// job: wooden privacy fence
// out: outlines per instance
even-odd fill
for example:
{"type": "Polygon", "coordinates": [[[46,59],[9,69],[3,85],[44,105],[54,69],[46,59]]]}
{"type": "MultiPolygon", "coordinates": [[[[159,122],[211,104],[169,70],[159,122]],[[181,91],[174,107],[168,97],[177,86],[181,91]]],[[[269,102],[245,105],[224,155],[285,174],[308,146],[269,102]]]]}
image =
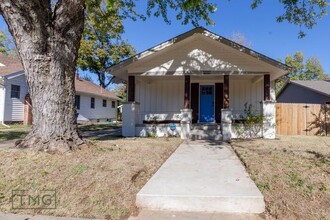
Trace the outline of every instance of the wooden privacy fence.
{"type": "Polygon", "coordinates": [[[276,103],[276,133],[279,135],[330,135],[330,104],[323,104],[325,105],[317,104],[306,104],[284,103],[276,103]]]}

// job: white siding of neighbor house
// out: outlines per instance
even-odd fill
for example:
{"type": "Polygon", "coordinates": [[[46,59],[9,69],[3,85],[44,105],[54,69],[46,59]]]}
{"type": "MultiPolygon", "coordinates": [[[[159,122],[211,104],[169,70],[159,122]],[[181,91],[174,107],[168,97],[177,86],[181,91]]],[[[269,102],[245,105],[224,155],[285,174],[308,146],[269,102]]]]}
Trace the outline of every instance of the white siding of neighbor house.
{"type": "Polygon", "coordinates": [[[88,95],[77,92],[77,95],[80,95],[80,109],[76,111],[78,113],[85,118],[86,118],[92,121],[97,120],[98,120],[115,119],[117,118],[117,101],[115,100],[107,99],[103,97],[88,95]],[[94,97],[95,99],[95,107],[93,110],[91,107],[91,98],[94,97]],[[104,98],[105,99],[107,100],[107,107],[103,107],[102,103],[104,98]],[[112,108],[112,101],[115,101],[116,105],[115,104],[115,108],[112,108]]]}
{"type": "Polygon", "coordinates": [[[5,92],[4,88],[0,85],[0,122],[3,122],[3,117],[4,111],[3,113],[4,109],[4,92],[5,92]]]}
{"type": "MultiPolygon", "coordinates": [[[[180,76],[167,79],[160,77],[158,78],[154,76],[152,80],[136,80],[136,92],[135,97],[136,101],[140,103],[139,124],[143,124],[143,120],[151,120],[155,117],[160,120],[178,120],[180,117],[180,111],[183,107],[184,93],[184,84],[183,77],[180,76]]],[[[252,105],[254,110],[261,114],[261,101],[263,101],[264,95],[264,91],[263,80],[254,83],[249,79],[230,79],[229,90],[230,107],[235,115],[242,114],[244,111],[244,104],[247,103],[252,105]]],[[[220,83],[223,81],[206,80],[201,77],[200,79],[196,78],[190,82],[198,82],[205,85],[214,85],[214,83],[220,83]]],[[[275,101],[274,81],[271,81],[271,99],[275,101]]]]}
{"type": "Polygon", "coordinates": [[[28,89],[26,81],[25,75],[21,75],[14,78],[5,80],[5,104],[4,121],[18,122],[24,120],[24,101],[25,97],[28,92],[28,89]],[[20,86],[20,97],[19,99],[15,98],[11,98],[11,85],[16,85],[20,86]]]}

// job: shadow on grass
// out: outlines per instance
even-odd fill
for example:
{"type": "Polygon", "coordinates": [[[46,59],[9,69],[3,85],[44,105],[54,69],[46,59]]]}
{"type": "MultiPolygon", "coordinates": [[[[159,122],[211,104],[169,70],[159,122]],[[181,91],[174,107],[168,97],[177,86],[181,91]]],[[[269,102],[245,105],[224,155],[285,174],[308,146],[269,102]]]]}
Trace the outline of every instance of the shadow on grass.
{"type": "Polygon", "coordinates": [[[25,137],[28,133],[28,131],[0,131],[0,141],[7,141],[17,139],[21,139],[25,137]]]}
{"type": "Polygon", "coordinates": [[[112,135],[104,135],[100,136],[90,137],[87,139],[99,141],[103,141],[116,140],[124,138],[122,135],[116,135],[110,134],[112,135]]]}
{"type": "Polygon", "coordinates": [[[113,129],[119,128],[120,127],[115,124],[91,124],[87,125],[80,125],[78,129],[80,129],[78,130],[82,132],[89,131],[100,131],[104,130],[113,129]]]}

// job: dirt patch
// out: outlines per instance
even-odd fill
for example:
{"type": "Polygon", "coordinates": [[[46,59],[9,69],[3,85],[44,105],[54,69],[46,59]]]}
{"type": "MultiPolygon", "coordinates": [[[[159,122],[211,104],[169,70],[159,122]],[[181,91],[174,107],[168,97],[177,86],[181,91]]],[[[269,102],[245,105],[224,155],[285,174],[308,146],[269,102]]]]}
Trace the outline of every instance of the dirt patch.
{"type": "Polygon", "coordinates": [[[79,217],[96,218],[121,219],[126,217],[136,210],[135,205],[134,207],[136,194],[161,165],[181,143],[181,140],[176,138],[160,138],[156,139],[140,138],[135,138],[129,139],[121,138],[121,139],[106,141],[94,141],[94,146],[83,150],[77,151],[67,155],[52,155],[42,152],[36,152],[17,150],[6,150],[0,151],[0,203],[0,211],[4,212],[79,217]],[[11,196],[13,189],[30,190],[56,189],[58,195],[57,202],[57,208],[52,210],[45,210],[41,209],[31,210],[24,210],[12,209],[11,196]]]}
{"type": "Polygon", "coordinates": [[[265,197],[267,213],[268,219],[330,219],[330,137],[286,136],[281,136],[275,140],[265,140],[235,141],[231,144],[246,167],[251,177],[255,182],[265,197]]]}

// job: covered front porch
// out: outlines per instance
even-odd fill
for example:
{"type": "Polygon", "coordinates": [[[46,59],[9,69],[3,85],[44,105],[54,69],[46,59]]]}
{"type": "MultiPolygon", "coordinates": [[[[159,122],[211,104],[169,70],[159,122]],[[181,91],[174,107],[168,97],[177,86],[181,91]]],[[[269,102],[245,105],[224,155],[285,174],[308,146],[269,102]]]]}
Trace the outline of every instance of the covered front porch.
{"type": "Polygon", "coordinates": [[[229,129],[227,136],[235,137],[231,130],[230,125],[232,120],[238,120],[244,117],[246,105],[251,105],[253,111],[258,114],[262,114],[265,103],[270,103],[275,101],[274,82],[270,82],[270,75],[265,73],[226,74],[217,72],[199,73],[194,74],[186,75],[151,76],[137,75],[130,75],[128,78],[128,102],[124,104],[123,113],[123,136],[180,136],[185,139],[191,138],[196,134],[197,130],[209,130],[202,133],[212,133],[216,140],[226,136],[226,127],[229,129]]]}
{"type": "Polygon", "coordinates": [[[120,80],[127,82],[128,88],[128,97],[127,102],[123,107],[123,136],[164,136],[179,135],[183,138],[190,138],[194,128],[208,125],[208,130],[219,130],[224,140],[229,140],[236,135],[231,128],[231,124],[245,115],[247,108],[254,112],[265,116],[264,126],[258,134],[264,137],[275,138],[275,100],[274,81],[286,73],[288,68],[286,65],[202,28],[196,28],[192,30],[177,36],[117,64],[110,68],[111,73],[120,80]]]}

